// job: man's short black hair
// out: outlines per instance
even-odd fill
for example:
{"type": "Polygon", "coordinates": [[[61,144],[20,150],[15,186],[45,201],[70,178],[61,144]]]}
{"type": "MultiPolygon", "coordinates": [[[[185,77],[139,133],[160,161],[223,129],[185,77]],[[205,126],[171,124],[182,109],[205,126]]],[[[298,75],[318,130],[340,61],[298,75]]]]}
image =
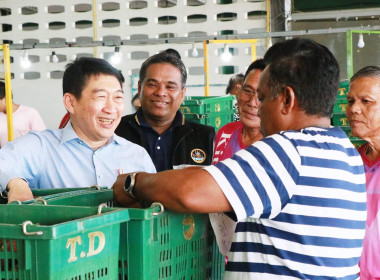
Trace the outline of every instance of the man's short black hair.
{"type": "Polygon", "coordinates": [[[116,77],[122,87],[124,80],[122,73],[105,60],[98,58],[83,57],[76,59],[73,63],[69,63],[66,67],[63,77],[63,94],[67,93],[67,92],[72,94],[78,99],[80,99],[82,91],[86,85],[91,76],[96,76],[102,74],[116,77]]]}
{"type": "Polygon", "coordinates": [[[255,69],[262,70],[263,72],[264,68],[265,70],[266,64],[264,60],[265,59],[258,59],[254,61],[250,64],[250,65],[246,71],[244,76],[244,80],[245,80],[250,72],[255,69]]]}
{"type": "Polygon", "coordinates": [[[176,50],[172,48],[169,48],[165,50],[160,53],[165,53],[171,55],[172,55],[180,59],[181,59],[181,57],[180,53],[176,50]]]}
{"type": "Polygon", "coordinates": [[[181,59],[173,55],[165,53],[166,52],[161,52],[150,57],[143,63],[140,69],[139,78],[139,83],[143,83],[143,82],[146,77],[147,70],[150,65],[155,64],[163,64],[165,63],[170,64],[177,68],[180,72],[181,73],[181,77],[182,89],[186,86],[187,77],[187,73],[186,68],[184,64],[181,59]]]}
{"type": "Polygon", "coordinates": [[[2,81],[0,81],[0,100],[4,99],[5,97],[5,83],[2,81]]]}
{"type": "Polygon", "coordinates": [[[333,107],[340,83],[339,76],[339,64],[331,52],[324,46],[310,39],[296,38],[277,43],[270,48],[264,56],[264,60],[267,64],[269,68],[269,72],[268,83],[273,96],[279,94],[286,86],[290,86],[294,91],[298,101],[300,108],[310,115],[317,115],[323,117],[330,117],[332,113],[333,107]]]}

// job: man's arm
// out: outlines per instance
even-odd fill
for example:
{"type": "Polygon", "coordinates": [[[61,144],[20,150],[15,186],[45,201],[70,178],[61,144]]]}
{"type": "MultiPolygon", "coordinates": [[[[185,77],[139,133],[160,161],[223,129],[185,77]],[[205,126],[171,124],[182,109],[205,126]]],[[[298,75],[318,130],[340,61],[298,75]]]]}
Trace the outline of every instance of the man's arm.
{"type": "MultiPolygon", "coordinates": [[[[142,200],[150,203],[155,202],[161,202],[164,207],[177,212],[190,213],[202,213],[225,212],[231,212],[232,208],[220,187],[211,175],[206,170],[195,168],[187,168],[180,170],[170,170],[153,174],[141,172],[136,175],[136,181],[133,193],[138,200],[142,200]]],[[[117,180],[113,186],[115,199],[122,205],[129,206],[134,200],[129,197],[124,191],[124,184],[127,174],[123,174],[118,176],[117,180]]]]}
{"type": "Polygon", "coordinates": [[[26,181],[20,178],[14,178],[9,181],[7,186],[8,192],[8,203],[9,203],[16,200],[23,201],[29,200],[34,198],[31,190],[29,186],[26,181]]]}

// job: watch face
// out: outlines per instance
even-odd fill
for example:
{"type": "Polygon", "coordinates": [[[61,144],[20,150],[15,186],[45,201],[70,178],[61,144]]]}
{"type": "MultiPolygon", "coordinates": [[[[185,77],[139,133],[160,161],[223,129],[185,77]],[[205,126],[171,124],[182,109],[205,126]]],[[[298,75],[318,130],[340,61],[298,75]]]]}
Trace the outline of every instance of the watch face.
{"type": "Polygon", "coordinates": [[[125,191],[127,191],[131,184],[131,179],[132,181],[131,176],[132,175],[128,175],[126,178],[124,188],[125,191]]]}

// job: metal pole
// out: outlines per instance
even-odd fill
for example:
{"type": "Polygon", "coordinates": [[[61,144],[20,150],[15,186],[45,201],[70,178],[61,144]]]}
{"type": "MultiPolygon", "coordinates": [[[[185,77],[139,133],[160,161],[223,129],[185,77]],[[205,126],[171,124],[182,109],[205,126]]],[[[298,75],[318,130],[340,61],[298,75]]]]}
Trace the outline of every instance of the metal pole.
{"type": "Polygon", "coordinates": [[[353,75],[353,53],[352,48],[353,50],[352,43],[352,31],[350,30],[346,32],[346,37],[347,55],[347,75],[348,81],[353,75]]]}
{"type": "Polygon", "coordinates": [[[9,48],[9,44],[3,44],[4,62],[5,87],[6,105],[7,119],[8,137],[8,141],[12,141],[14,139],[13,128],[13,110],[12,106],[13,104],[12,100],[11,81],[10,61],[9,48]]]}
{"type": "Polygon", "coordinates": [[[205,96],[209,96],[209,64],[208,47],[208,41],[204,40],[203,43],[204,59],[204,63],[205,79],[205,96]]]}
{"type": "MultiPolygon", "coordinates": [[[[97,10],[96,0],[93,0],[93,31],[94,41],[97,41],[97,10]]],[[[95,45],[94,50],[94,57],[97,58],[98,56],[97,52],[97,48],[95,45]]]]}

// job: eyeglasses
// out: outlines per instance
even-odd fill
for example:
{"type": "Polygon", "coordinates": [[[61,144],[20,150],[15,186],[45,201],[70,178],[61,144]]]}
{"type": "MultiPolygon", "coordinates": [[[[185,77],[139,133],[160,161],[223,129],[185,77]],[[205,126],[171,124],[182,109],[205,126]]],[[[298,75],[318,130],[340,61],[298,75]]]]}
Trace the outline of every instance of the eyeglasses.
{"type": "Polygon", "coordinates": [[[239,92],[239,99],[244,102],[248,102],[251,101],[252,98],[256,98],[257,102],[258,101],[257,96],[257,91],[252,89],[252,88],[243,85],[243,86],[240,87],[239,92]]]}

